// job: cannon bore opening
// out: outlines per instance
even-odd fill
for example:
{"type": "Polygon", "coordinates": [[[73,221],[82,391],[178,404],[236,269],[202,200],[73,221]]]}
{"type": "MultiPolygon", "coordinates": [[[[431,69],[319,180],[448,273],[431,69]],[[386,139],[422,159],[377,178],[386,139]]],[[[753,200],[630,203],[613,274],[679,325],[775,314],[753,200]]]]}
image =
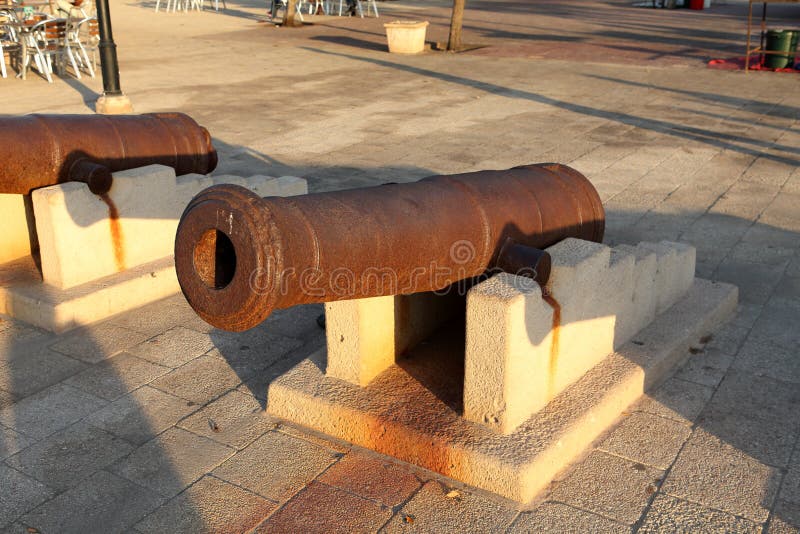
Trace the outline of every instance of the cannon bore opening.
{"type": "Polygon", "coordinates": [[[232,242],[226,234],[216,229],[210,229],[205,231],[197,243],[194,250],[194,264],[195,272],[206,286],[213,289],[224,289],[232,280],[236,271],[236,253],[232,242]]]}

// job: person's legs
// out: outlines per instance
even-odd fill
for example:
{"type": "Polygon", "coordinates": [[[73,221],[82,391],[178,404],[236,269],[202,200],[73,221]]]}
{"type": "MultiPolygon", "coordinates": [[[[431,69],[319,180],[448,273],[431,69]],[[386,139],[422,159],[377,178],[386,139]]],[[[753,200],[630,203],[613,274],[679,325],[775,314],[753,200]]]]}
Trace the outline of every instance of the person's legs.
{"type": "Polygon", "coordinates": [[[72,3],[66,0],[56,0],[57,9],[58,13],[57,12],[56,16],[65,17],[69,16],[74,7],[72,3]]]}

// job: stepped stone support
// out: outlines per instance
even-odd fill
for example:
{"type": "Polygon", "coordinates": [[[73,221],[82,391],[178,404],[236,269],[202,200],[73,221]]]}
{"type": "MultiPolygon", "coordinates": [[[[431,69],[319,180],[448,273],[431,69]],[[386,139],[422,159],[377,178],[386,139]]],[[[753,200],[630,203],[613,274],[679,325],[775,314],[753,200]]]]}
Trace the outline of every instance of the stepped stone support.
{"type": "Polygon", "coordinates": [[[394,363],[403,354],[425,339],[463,308],[457,294],[441,296],[428,292],[404,296],[386,296],[325,303],[328,360],[326,375],[364,387],[394,363]]]}
{"type": "Polygon", "coordinates": [[[695,254],[693,248],[679,243],[643,243],[636,247],[622,246],[612,249],[604,245],[575,239],[567,239],[547,249],[552,258],[551,278],[544,290],[530,280],[508,274],[500,274],[472,288],[467,303],[464,400],[464,416],[507,435],[556,396],[652,321],[656,310],[664,311],[686,294],[693,281],[695,254]]]}
{"type": "Polygon", "coordinates": [[[703,340],[735,311],[738,294],[736,286],[694,278],[695,250],[687,245],[666,242],[610,247],[569,238],[547,249],[553,259],[550,281],[543,289],[529,279],[502,273],[470,288],[465,302],[448,302],[430,294],[345,301],[326,304],[327,346],[270,383],[267,410],[277,417],[414,464],[523,503],[531,501],[646,391],[657,386],[690,356],[690,347],[702,346],[703,340]],[[465,325],[445,318],[465,316],[465,325]]]}
{"type": "Polygon", "coordinates": [[[103,195],[95,195],[84,182],[68,182],[34,190],[30,197],[34,218],[27,213],[23,195],[0,195],[0,204],[9,225],[0,240],[2,252],[0,259],[0,312],[49,330],[64,331],[79,325],[91,323],[170,295],[179,291],[172,258],[176,228],[181,214],[190,200],[202,190],[216,183],[238,183],[264,196],[288,196],[308,193],[305,179],[288,176],[277,178],[265,176],[242,177],[225,175],[212,177],[199,174],[176,176],[173,168],[159,164],[114,173],[111,189],[103,195]],[[31,255],[29,227],[33,218],[39,251],[37,268],[31,255]]]}

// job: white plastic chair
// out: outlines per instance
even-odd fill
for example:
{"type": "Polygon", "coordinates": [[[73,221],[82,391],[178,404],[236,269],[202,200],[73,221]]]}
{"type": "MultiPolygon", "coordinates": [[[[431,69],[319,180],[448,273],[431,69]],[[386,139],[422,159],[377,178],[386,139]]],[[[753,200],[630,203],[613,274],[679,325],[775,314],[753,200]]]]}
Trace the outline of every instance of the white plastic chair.
{"type": "MultiPolygon", "coordinates": [[[[55,71],[63,71],[65,53],[69,60],[77,77],[81,77],[74,56],[67,42],[67,19],[48,19],[35,24],[26,36],[29,55],[33,53],[33,59],[39,72],[45,75],[49,83],[53,83],[51,74],[55,71]]],[[[26,70],[27,65],[21,67],[26,70]]]]}
{"type": "Polygon", "coordinates": [[[95,77],[96,63],[96,58],[95,54],[98,49],[99,43],[99,27],[96,17],[87,17],[80,20],[71,20],[68,22],[67,37],[67,45],[72,49],[71,51],[78,65],[76,76],[80,79],[80,70],[85,68],[93,79],[95,77]],[[92,51],[92,60],[89,59],[88,51],[92,51]]]}
{"type": "Polygon", "coordinates": [[[11,52],[18,53],[20,49],[20,44],[11,38],[9,33],[5,32],[0,26],[0,75],[3,78],[7,78],[7,71],[5,57],[7,52],[11,58],[11,52]]]}
{"type": "MultiPolygon", "coordinates": [[[[201,4],[200,0],[167,0],[166,3],[165,12],[170,12],[170,10],[174,13],[180,10],[186,12],[187,12],[191,9],[201,10],[201,4]]],[[[161,0],[156,1],[155,11],[158,12],[160,6],[161,0]]]]}
{"type": "MultiPolygon", "coordinates": [[[[361,0],[355,0],[355,3],[357,12],[361,18],[364,18],[364,12],[362,7],[361,0]]],[[[365,0],[368,4],[368,11],[371,3],[371,5],[374,11],[376,19],[379,17],[377,6],[375,0],[365,0]]],[[[339,6],[338,15],[342,17],[344,4],[345,0],[339,0],[339,6]]]]}
{"type": "MultiPolygon", "coordinates": [[[[213,4],[214,10],[218,12],[219,10],[219,4],[220,0],[213,0],[213,4]]],[[[204,5],[204,0],[199,0],[199,9],[203,11],[204,5]]],[[[227,8],[225,0],[222,0],[223,8],[225,11],[227,8]]]]}
{"type": "Polygon", "coordinates": [[[327,2],[323,0],[298,0],[297,6],[298,12],[301,12],[304,4],[308,3],[308,14],[311,15],[316,14],[322,8],[323,13],[327,15],[328,13],[328,9],[327,2]]]}
{"type": "Polygon", "coordinates": [[[11,60],[13,56],[10,54],[14,53],[19,54],[21,48],[19,40],[12,24],[3,24],[16,22],[16,17],[12,11],[8,12],[0,11],[0,74],[3,78],[7,78],[7,71],[5,59],[6,52],[11,60]]]}

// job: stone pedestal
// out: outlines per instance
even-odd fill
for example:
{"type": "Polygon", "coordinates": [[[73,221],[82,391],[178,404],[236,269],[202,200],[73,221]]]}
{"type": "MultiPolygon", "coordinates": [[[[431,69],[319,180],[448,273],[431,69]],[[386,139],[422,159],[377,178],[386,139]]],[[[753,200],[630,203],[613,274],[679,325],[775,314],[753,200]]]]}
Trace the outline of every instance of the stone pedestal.
{"type": "Polygon", "coordinates": [[[103,94],[99,97],[95,105],[95,111],[99,114],[130,114],[134,112],[132,104],[128,96],[123,94],[111,96],[103,94]]]}
{"type": "Polygon", "coordinates": [[[286,196],[307,193],[306,181],[300,178],[255,176],[247,178],[228,176],[212,177],[194,174],[176,177],[173,168],[157,165],[114,173],[112,189],[102,197],[91,193],[85,183],[70,182],[36,190],[31,194],[32,218],[25,208],[23,196],[4,195],[0,200],[13,208],[10,229],[2,239],[13,245],[0,263],[0,312],[49,330],[58,332],[100,320],[176,293],[179,289],[172,259],[175,233],[180,216],[188,202],[203,189],[217,183],[239,183],[263,196],[274,195],[286,196]],[[25,244],[32,241],[38,244],[38,267],[25,244]],[[35,239],[31,239],[28,228],[30,219],[35,219],[35,239]]]}
{"type": "Polygon", "coordinates": [[[451,307],[453,317],[433,311],[444,303],[431,299],[414,314],[427,326],[410,328],[408,318],[396,314],[399,296],[337,303],[326,308],[328,346],[271,383],[267,410],[275,416],[406,461],[524,503],[530,500],[567,466],[649,388],[658,384],[689,356],[689,350],[736,310],[737,287],[694,278],[695,250],[690,246],[668,242],[611,248],[570,238],[550,248],[554,271],[545,289],[526,279],[502,273],[470,289],[465,308],[451,307]],[[408,332],[433,332],[422,341],[408,332]],[[397,344],[397,340],[412,338],[417,344],[397,344]]]}

